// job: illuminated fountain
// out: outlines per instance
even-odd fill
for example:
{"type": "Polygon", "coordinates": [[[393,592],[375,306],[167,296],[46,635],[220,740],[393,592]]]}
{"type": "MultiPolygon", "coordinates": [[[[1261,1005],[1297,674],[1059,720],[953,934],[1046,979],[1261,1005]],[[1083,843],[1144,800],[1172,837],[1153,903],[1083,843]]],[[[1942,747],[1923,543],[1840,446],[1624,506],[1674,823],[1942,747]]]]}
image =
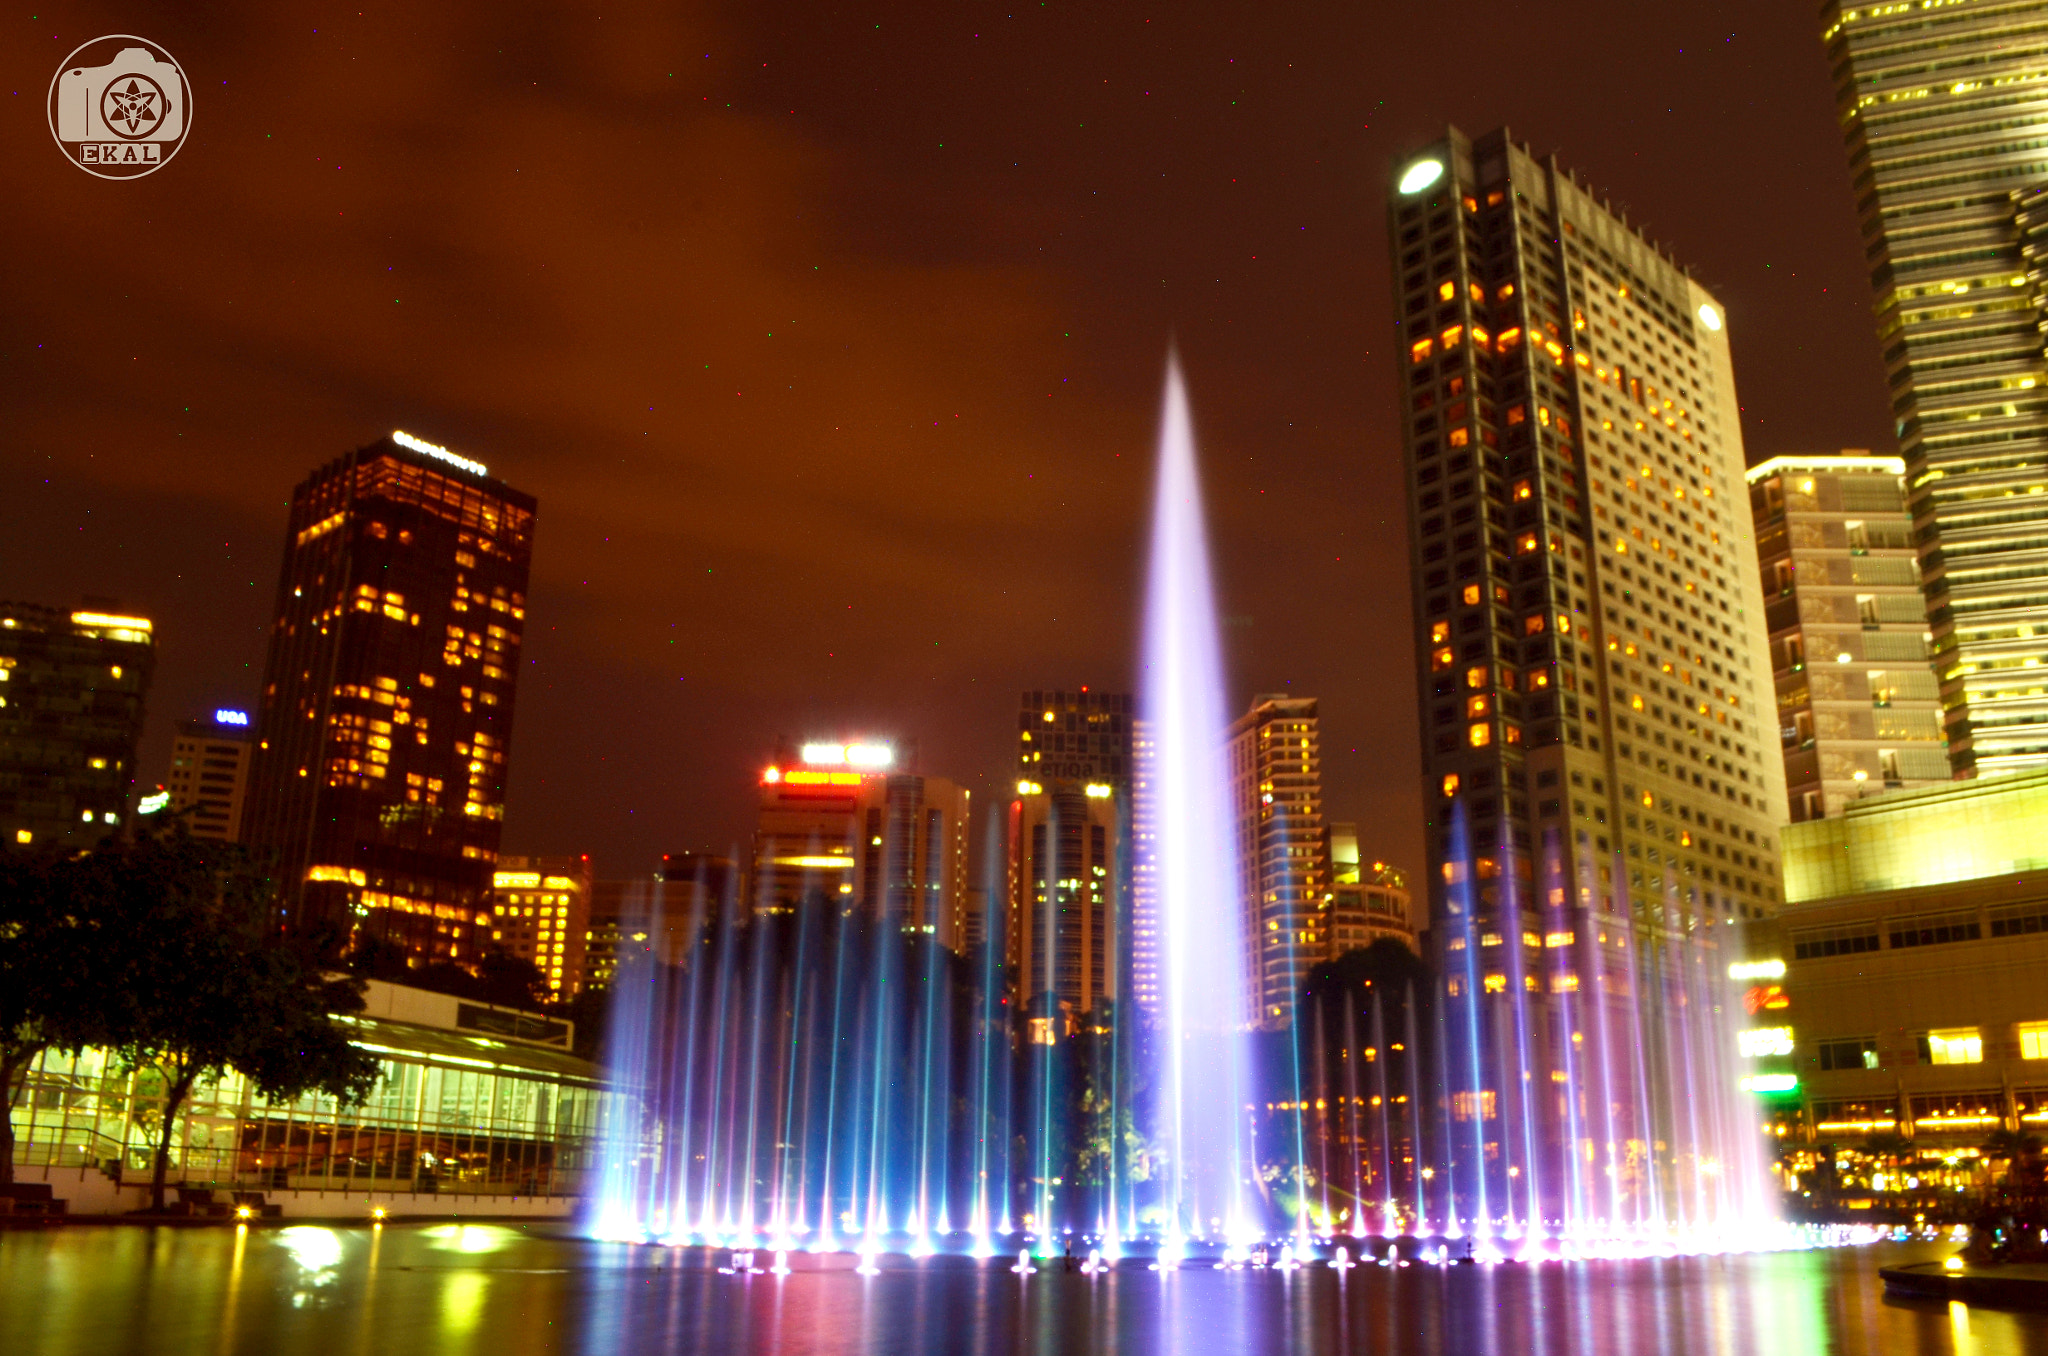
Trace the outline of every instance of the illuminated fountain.
{"type": "Polygon", "coordinates": [[[1178,363],[1170,361],[1161,426],[1145,630],[1142,709],[1152,737],[1156,871],[1164,961],[1157,1126],[1164,1160],[1160,1232],[1162,1261],[1178,1261],[1198,1239],[1241,1250],[1251,1242],[1261,1223],[1249,1213],[1247,1191],[1251,1162],[1247,1116],[1252,1084],[1245,1029],[1256,1015],[1249,995],[1225,738],[1229,723],[1193,431],[1178,363]]]}
{"type": "MultiPolygon", "coordinates": [[[[991,817],[984,948],[962,957],[905,919],[855,904],[823,875],[795,909],[694,885],[651,886],[634,933],[646,949],[620,962],[608,1059],[614,1083],[637,1094],[607,1126],[589,1228],[599,1238],[727,1247],[766,1255],[840,1250],[872,1273],[883,1254],[967,1253],[985,1258],[1086,1257],[1090,1273],[1139,1252],[1155,1266],[1385,1262],[1554,1258],[1787,1246],[1803,1240],[1777,1224],[1755,1108],[1738,1089],[1737,1012],[1715,923],[1674,889],[1649,910],[1568,896],[1565,878],[1596,879],[1595,862],[1568,874],[1554,838],[1519,872],[1508,844],[1469,844],[1457,801],[1432,967],[1400,953],[1371,985],[1309,996],[1288,1032],[1258,1031],[1225,749],[1228,709],[1191,419],[1178,365],[1169,363],[1160,431],[1141,673],[1163,974],[1156,1026],[1123,1012],[1106,1031],[1041,1037],[1060,1023],[1003,965],[1006,908],[999,817],[991,817]]],[[[832,862],[845,845],[816,844],[794,862],[832,862]]]]}

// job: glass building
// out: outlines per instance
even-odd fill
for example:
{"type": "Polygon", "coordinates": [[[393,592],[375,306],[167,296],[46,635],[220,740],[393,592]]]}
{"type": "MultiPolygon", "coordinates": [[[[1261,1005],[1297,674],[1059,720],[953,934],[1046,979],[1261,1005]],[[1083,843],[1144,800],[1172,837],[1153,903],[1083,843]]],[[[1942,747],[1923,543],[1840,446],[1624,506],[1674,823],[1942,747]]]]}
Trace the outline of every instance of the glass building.
{"type": "Polygon", "coordinates": [[[1825,5],[1821,19],[1876,298],[1877,331],[1889,375],[1953,764],[1961,774],[2009,771],[2048,760],[2048,496],[2048,390],[2041,329],[2048,279],[2038,260],[2044,219],[2039,188],[2048,178],[2048,2],[1954,1],[1942,4],[1825,5]]]}
{"type": "MultiPolygon", "coordinates": [[[[401,986],[371,982],[366,1012],[346,1017],[357,1045],[378,1057],[383,1075],[365,1106],[344,1108],[323,1094],[272,1104],[235,1072],[196,1086],[182,1107],[172,1141],[171,1183],[206,1189],[294,1193],[306,1211],[340,1212],[351,1207],[333,1197],[578,1196],[584,1191],[608,1094],[598,1067],[570,1053],[571,1025],[401,986]]],[[[58,1197],[96,1197],[132,1206],[122,1193],[147,1182],[162,1121],[164,1083],[155,1070],[128,1071],[110,1051],[86,1050],[73,1055],[48,1050],[34,1063],[12,1112],[18,1180],[49,1180],[58,1197]]],[[[400,1209],[450,1208],[415,1199],[400,1209]]]]}
{"type": "Polygon", "coordinates": [[[243,841],[278,852],[287,911],[298,924],[365,934],[402,946],[419,960],[475,964],[491,924],[490,897],[499,844],[536,502],[487,475],[486,467],[400,432],[321,467],[294,491],[268,655],[243,841]]]}
{"type": "Polygon", "coordinates": [[[1927,659],[1928,635],[1910,519],[1904,505],[1901,461],[1850,451],[1838,456],[1775,457],[1747,474],[1763,585],[1791,818],[1794,823],[1841,812],[1846,803],[1867,795],[1950,780],[1936,680],[1927,659]]]}

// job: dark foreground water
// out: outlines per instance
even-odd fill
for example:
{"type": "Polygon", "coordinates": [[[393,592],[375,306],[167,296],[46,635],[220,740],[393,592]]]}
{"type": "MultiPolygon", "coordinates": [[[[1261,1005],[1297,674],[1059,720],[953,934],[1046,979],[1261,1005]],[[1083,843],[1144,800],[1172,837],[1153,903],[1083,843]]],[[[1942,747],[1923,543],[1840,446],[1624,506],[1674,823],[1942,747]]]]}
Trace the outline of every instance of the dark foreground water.
{"type": "Polygon", "coordinates": [[[705,1268],[698,1256],[575,1240],[545,1228],[388,1226],[378,1229],[81,1227],[0,1233],[0,1352],[220,1356],[236,1353],[658,1353],[662,1352],[917,1353],[1222,1353],[1337,1352],[1603,1356],[2020,1353],[2048,1353],[2048,1316],[1885,1302],[1875,1271],[1882,1262],[1940,1255],[1949,1248],[1903,1246],[1728,1258],[1524,1266],[1234,1272],[1013,1275],[1002,1262],[978,1266],[941,1258],[868,1277],[845,1272],[736,1276],[705,1268]]]}

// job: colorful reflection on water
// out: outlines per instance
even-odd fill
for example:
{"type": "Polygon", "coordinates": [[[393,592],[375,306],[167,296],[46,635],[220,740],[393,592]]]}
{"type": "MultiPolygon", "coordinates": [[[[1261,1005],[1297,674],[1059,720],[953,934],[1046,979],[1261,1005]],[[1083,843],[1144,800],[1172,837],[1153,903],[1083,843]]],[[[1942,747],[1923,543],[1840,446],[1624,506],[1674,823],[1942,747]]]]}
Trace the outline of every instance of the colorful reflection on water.
{"type": "Polygon", "coordinates": [[[1876,1268],[1953,1250],[1935,1243],[1748,1255],[1541,1264],[1166,1271],[1120,1268],[1089,1276],[1056,1265],[1019,1276],[1002,1260],[884,1258],[879,1275],[801,1270],[785,1275],[721,1272],[722,1255],[589,1242],[546,1227],[456,1226],[296,1227],[81,1227],[0,1233],[0,1350],[51,1355],[425,1351],[513,1356],[558,1352],[811,1353],[1040,1353],[1441,1352],[1557,1356],[1780,1356],[2048,1352],[2048,1316],[1885,1302],[1876,1268]]]}

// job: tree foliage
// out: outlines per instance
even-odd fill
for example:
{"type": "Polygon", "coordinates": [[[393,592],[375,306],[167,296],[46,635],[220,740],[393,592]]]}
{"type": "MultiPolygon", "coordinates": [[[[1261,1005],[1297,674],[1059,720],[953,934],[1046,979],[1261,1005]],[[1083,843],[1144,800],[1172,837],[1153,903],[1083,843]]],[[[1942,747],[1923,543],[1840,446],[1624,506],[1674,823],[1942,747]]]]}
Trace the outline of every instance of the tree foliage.
{"type": "Polygon", "coordinates": [[[164,835],[108,842],[78,857],[10,858],[5,862],[5,921],[0,921],[0,1010],[13,1034],[0,1059],[36,1047],[104,1046],[133,1071],[153,1071],[164,1088],[152,1178],[152,1208],[160,1210],[178,1114],[193,1087],[235,1069],[271,1101],[286,1101],[317,1090],[353,1103],[365,1099],[379,1075],[375,1058],[354,1047],[330,1014],[361,1010],[361,981],[324,974],[311,944],[287,939],[275,925],[270,882],[242,847],[193,839],[179,827],[164,835]],[[6,978],[24,979],[18,991],[6,978]]]}

